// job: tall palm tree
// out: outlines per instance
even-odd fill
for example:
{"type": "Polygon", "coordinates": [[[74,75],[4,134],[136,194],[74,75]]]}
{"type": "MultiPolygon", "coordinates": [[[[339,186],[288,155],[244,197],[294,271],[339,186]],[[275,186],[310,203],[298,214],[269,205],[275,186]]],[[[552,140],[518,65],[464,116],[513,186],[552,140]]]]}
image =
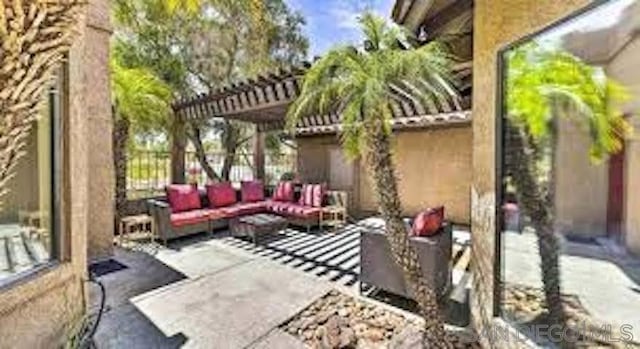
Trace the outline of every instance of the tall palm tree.
{"type": "Polygon", "coordinates": [[[127,146],[129,142],[131,130],[141,132],[166,128],[171,110],[170,105],[172,98],[171,90],[163,81],[147,70],[138,68],[134,69],[122,67],[114,57],[111,62],[112,91],[114,104],[113,115],[114,120],[113,141],[113,152],[116,183],[116,219],[123,214],[124,205],[127,199],[126,188],[127,160],[127,146]]]}
{"type": "Polygon", "coordinates": [[[507,148],[505,163],[507,173],[516,189],[519,203],[530,218],[537,235],[543,285],[550,323],[565,326],[567,320],[560,296],[561,284],[559,261],[559,240],[554,230],[553,205],[554,198],[553,185],[553,173],[545,175],[541,161],[551,162],[553,172],[553,146],[557,137],[554,127],[557,118],[564,118],[578,123],[587,130],[592,142],[589,155],[594,162],[601,162],[608,154],[618,152],[622,147],[624,138],[631,129],[617,108],[626,97],[625,90],[602,72],[569,53],[559,49],[542,47],[533,43],[518,48],[507,55],[505,142],[507,148]]]}
{"type": "Polygon", "coordinates": [[[411,47],[408,34],[400,27],[388,24],[382,19],[366,12],[359,20],[366,40],[363,47],[344,46],[333,49],[315,63],[306,73],[300,95],[290,108],[288,114],[289,127],[294,127],[299,119],[311,114],[337,112],[341,115],[342,132],[341,140],[348,155],[356,156],[363,152],[372,177],[380,212],[386,223],[387,238],[395,261],[400,268],[415,297],[425,321],[425,342],[431,347],[450,347],[444,328],[444,321],[438,306],[435,291],[423,280],[415,249],[411,247],[406,229],[401,217],[402,209],[397,186],[397,180],[391,146],[392,136],[391,122],[392,114],[391,104],[397,90],[432,101],[446,96],[457,97],[451,86],[451,59],[438,43],[434,42],[418,48],[411,47]]]}

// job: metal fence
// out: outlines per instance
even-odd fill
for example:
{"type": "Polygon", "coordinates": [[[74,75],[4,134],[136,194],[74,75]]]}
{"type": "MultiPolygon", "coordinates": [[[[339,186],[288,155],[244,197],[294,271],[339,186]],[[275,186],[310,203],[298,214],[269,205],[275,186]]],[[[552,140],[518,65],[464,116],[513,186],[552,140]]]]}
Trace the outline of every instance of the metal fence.
{"type": "MultiPolygon", "coordinates": [[[[130,199],[160,195],[164,193],[164,187],[170,183],[171,169],[170,152],[158,151],[138,151],[129,152],[128,156],[127,179],[127,192],[130,199]]],[[[284,173],[296,171],[296,155],[292,153],[274,154],[265,153],[265,181],[269,184],[274,184],[284,173]]],[[[230,181],[237,182],[253,179],[253,153],[238,153],[230,172],[230,181]]],[[[185,177],[191,181],[196,180],[199,185],[205,185],[208,180],[205,172],[200,165],[194,152],[187,152],[185,156],[185,177]]],[[[208,164],[219,174],[223,166],[224,156],[223,152],[206,153],[208,164]]]]}

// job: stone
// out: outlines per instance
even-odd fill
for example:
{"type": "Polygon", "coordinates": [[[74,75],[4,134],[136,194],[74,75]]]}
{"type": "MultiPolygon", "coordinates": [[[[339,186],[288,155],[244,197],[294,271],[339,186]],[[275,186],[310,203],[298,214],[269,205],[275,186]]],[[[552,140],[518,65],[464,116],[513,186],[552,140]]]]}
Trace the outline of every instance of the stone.
{"type": "Polygon", "coordinates": [[[334,312],[329,310],[326,310],[319,313],[315,316],[315,321],[319,324],[323,324],[327,322],[330,317],[334,315],[334,312]]]}
{"type": "Polygon", "coordinates": [[[340,331],[336,329],[327,329],[327,330],[323,336],[321,343],[323,348],[330,349],[339,348],[341,342],[340,331]]]}
{"type": "Polygon", "coordinates": [[[422,348],[422,333],[418,327],[412,326],[406,326],[403,330],[391,339],[388,346],[389,349],[417,349],[422,348]]]}
{"type": "Polygon", "coordinates": [[[303,338],[304,336],[305,340],[311,340],[313,337],[315,333],[313,330],[305,330],[303,333],[303,338]]]}
{"type": "Polygon", "coordinates": [[[357,338],[355,333],[352,329],[348,328],[346,328],[341,331],[340,336],[340,348],[350,348],[355,346],[357,342],[357,338]]]}
{"type": "Polygon", "coordinates": [[[385,337],[383,331],[377,328],[370,328],[365,332],[364,337],[369,340],[373,342],[377,342],[382,341],[385,337]]]}
{"type": "Polygon", "coordinates": [[[304,330],[305,329],[310,328],[315,322],[315,318],[313,317],[305,317],[307,318],[302,318],[300,322],[299,328],[304,330]]]}
{"type": "Polygon", "coordinates": [[[321,339],[325,336],[326,332],[326,328],[323,326],[319,326],[315,331],[315,336],[317,339],[321,339]]]}
{"type": "Polygon", "coordinates": [[[368,327],[365,323],[361,323],[361,322],[353,326],[353,328],[355,332],[357,337],[363,337],[368,328],[368,327]]]}
{"type": "Polygon", "coordinates": [[[349,308],[343,307],[338,310],[337,314],[342,317],[348,317],[351,312],[349,308]]]}

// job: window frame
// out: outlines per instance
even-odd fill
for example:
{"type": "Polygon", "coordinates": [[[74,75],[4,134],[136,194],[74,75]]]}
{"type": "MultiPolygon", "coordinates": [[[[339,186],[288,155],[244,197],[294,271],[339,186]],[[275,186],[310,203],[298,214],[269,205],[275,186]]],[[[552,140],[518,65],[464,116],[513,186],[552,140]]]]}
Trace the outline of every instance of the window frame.
{"type": "Polygon", "coordinates": [[[502,242],[503,236],[504,218],[501,210],[503,199],[504,156],[505,142],[503,120],[506,110],[506,106],[504,102],[505,84],[504,73],[507,66],[505,57],[508,52],[546,33],[572,21],[612,1],[613,0],[593,0],[593,1],[542,27],[518,38],[500,47],[496,54],[496,82],[494,135],[495,139],[495,159],[494,163],[495,167],[494,190],[495,194],[494,221],[494,232],[495,236],[493,272],[493,316],[508,322],[503,313],[503,306],[504,262],[503,258],[504,248],[502,242]]]}

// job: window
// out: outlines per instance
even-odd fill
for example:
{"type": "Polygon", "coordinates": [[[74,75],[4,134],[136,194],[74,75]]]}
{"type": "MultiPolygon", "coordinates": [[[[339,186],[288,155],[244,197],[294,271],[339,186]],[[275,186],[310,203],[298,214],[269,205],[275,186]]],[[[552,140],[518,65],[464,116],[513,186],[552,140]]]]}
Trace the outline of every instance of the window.
{"type": "Polygon", "coordinates": [[[4,206],[0,214],[0,285],[8,283],[56,259],[58,255],[58,244],[59,230],[57,224],[58,220],[59,176],[60,163],[59,159],[61,136],[60,128],[63,105],[63,73],[61,69],[55,81],[46,93],[40,116],[33,124],[24,149],[25,153],[18,161],[14,176],[8,183],[8,193],[5,197],[4,206]]]}
{"type": "Polygon", "coordinates": [[[500,243],[501,281],[499,291],[501,316],[540,343],[550,340],[581,341],[579,347],[600,347],[607,343],[640,339],[640,198],[640,62],[640,0],[596,1],[590,8],[540,33],[516,43],[501,52],[501,114],[498,120],[501,131],[501,162],[498,170],[501,187],[500,243]],[[546,332],[542,326],[556,325],[552,310],[563,308],[571,326],[565,326],[562,331],[546,332]],[[631,126],[636,129],[634,133],[623,132],[631,126]],[[595,327],[605,332],[594,333],[595,327]]]}

